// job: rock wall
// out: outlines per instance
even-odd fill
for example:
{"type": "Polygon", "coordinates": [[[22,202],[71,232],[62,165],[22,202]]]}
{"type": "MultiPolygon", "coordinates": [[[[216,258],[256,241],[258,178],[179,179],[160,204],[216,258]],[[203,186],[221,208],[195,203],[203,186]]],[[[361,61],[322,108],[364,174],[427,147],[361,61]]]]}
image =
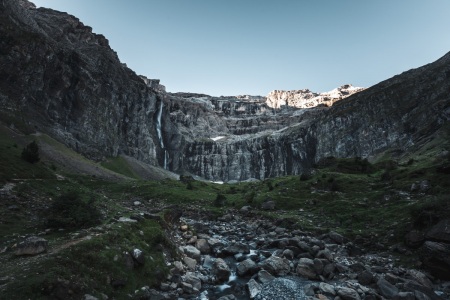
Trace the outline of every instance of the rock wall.
{"type": "Polygon", "coordinates": [[[162,101],[162,97],[131,70],[120,62],[117,55],[109,46],[108,40],[103,36],[92,33],[92,29],[71,15],[44,8],[37,9],[28,1],[3,0],[0,4],[0,52],[0,109],[3,120],[10,120],[8,125],[23,122],[30,129],[47,133],[74,149],[92,159],[98,160],[106,156],[115,156],[121,153],[129,155],[149,163],[156,163],[161,151],[157,143],[154,118],[157,102],[162,101]]]}

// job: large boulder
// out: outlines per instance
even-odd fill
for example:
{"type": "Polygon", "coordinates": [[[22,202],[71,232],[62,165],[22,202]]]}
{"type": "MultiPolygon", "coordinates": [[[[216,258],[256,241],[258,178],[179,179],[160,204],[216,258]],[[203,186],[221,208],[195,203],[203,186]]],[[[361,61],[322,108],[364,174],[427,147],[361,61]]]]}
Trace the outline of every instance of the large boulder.
{"type": "Polygon", "coordinates": [[[217,258],[214,262],[212,268],[212,274],[214,274],[219,282],[224,282],[228,281],[230,274],[231,276],[231,271],[229,267],[226,262],[222,259],[221,258],[217,258]]]}
{"type": "Polygon", "coordinates": [[[298,263],[296,270],[297,274],[308,279],[315,279],[317,276],[313,260],[306,258],[301,258],[298,263]]]}
{"type": "Polygon", "coordinates": [[[450,244],[450,219],[444,219],[446,220],[441,220],[438,224],[434,225],[427,233],[426,236],[426,240],[427,240],[446,243],[450,244]]]}
{"type": "Polygon", "coordinates": [[[290,267],[289,262],[287,259],[278,257],[279,256],[271,256],[265,260],[260,264],[261,268],[267,271],[273,275],[279,276],[283,276],[287,275],[290,271],[290,267]]]}
{"type": "Polygon", "coordinates": [[[241,262],[236,265],[237,274],[240,276],[243,276],[250,273],[254,273],[256,267],[256,263],[252,260],[251,259],[247,259],[241,262]]]}
{"type": "Polygon", "coordinates": [[[436,242],[430,241],[426,241],[422,247],[422,251],[421,255],[422,261],[425,267],[436,276],[445,280],[450,280],[450,244],[436,242]]]}
{"type": "Polygon", "coordinates": [[[42,253],[47,251],[48,245],[48,241],[40,237],[34,236],[32,236],[27,238],[23,241],[18,244],[14,254],[18,256],[23,255],[34,255],[42,253]]]}

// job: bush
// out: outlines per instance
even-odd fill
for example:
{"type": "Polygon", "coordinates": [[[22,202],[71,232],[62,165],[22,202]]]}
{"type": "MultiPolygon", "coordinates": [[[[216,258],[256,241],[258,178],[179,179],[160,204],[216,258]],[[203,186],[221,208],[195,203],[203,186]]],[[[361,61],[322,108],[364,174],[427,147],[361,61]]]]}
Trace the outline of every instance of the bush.
{"type": "Polygon", "coordinates": [[[94,198],[92,198],[87,202],[83,201],[78,193],[72,191],[64,194],[55,199],[49,210],[48,226],[54,228],[67,228],[76,229],[84,227],[93,226],[98,224],[100,220],[101,214],[100,212],[94,203],[94,198]]]}
{"type": "Polygon", "coordinates": [[[37,141],[33,141],[24,148],[21,155],[22,159],[30,163],[35,163],[39,161],[40,160],[39,153],[39,148],[37,143],[35,142],[37,141]]]}
{"type": "Polygon", "coordinates": [[[226,197],[222,194],[217,194],[216,199],[214,201],[214,206],[218,207],[222,207],[225,206],[227,198],[226,200],[226,197]]]}
{"type": "Polygon", "coordinates": [[[312,176],[311,175],[309,172],[305,172],[301,174],[300,177],[300,181],[306,181],[310,179],[311,179],[312,176]]]}

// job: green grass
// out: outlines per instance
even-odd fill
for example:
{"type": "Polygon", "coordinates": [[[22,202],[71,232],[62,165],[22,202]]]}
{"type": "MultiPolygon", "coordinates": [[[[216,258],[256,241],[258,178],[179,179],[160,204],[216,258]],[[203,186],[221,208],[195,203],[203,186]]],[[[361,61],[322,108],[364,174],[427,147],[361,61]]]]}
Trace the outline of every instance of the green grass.
{"type": "Polygon", "coordinates": [[[101,163],[102,166],[110,170],[119,174],[121,174],[131,178],[137,179],[141,179],[133,170],[131,167],[123,157],[117,156],[119,157],[110,158],[106,161],[101,163]]]}
{"type": "Polygon", "coordinates": [[[23,179],[50,179],[55,178],[54,174],[44,162],[30,163],[20,158],[24,146],[33,140],[33,137],[29,136],[19,136],[5,127],[0,126],[0,183],[4,183],[12,180],[23,179]]]}

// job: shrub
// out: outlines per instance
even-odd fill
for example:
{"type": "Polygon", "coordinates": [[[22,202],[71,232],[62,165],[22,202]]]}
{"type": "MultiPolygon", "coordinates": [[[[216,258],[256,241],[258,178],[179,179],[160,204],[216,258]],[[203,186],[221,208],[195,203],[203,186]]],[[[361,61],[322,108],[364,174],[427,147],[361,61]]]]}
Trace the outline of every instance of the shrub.
{"type": "Polygon", "coordinates": [[[58,228],[69,228],[73,229],[96,225],[99,223],[101,215],[100,212],[94,203],[94,198],[92,198],[87,202],[83,201],[78,193],[72,191],[64,194],[55,199],[49,210],[48,225],[49,227],[58,228]]]}
{"type": "Polygon", "coordinates": [[[217,194],[216,199],[214,201],[214,206],[218,207],[222,207],[226,204],[226,200],[227,200],[225,196],[222,194],[217,194]]]}
{"type": "Polygon", "coordinates": [[[21,155],[22,159],[30,163],[35,163],[39,161],[40,160],[39,153],[39,148],[37,143],[35,142],[37,141],[33,141],[24,148],[21,155]]]}
{"type": "Polygon", "coordinates": [[[304,172],[306,173],[302,173],[300,176],[300,181],[306,181],[310,179],[311,179],[311,174],[308,172],[304,172]]]}

